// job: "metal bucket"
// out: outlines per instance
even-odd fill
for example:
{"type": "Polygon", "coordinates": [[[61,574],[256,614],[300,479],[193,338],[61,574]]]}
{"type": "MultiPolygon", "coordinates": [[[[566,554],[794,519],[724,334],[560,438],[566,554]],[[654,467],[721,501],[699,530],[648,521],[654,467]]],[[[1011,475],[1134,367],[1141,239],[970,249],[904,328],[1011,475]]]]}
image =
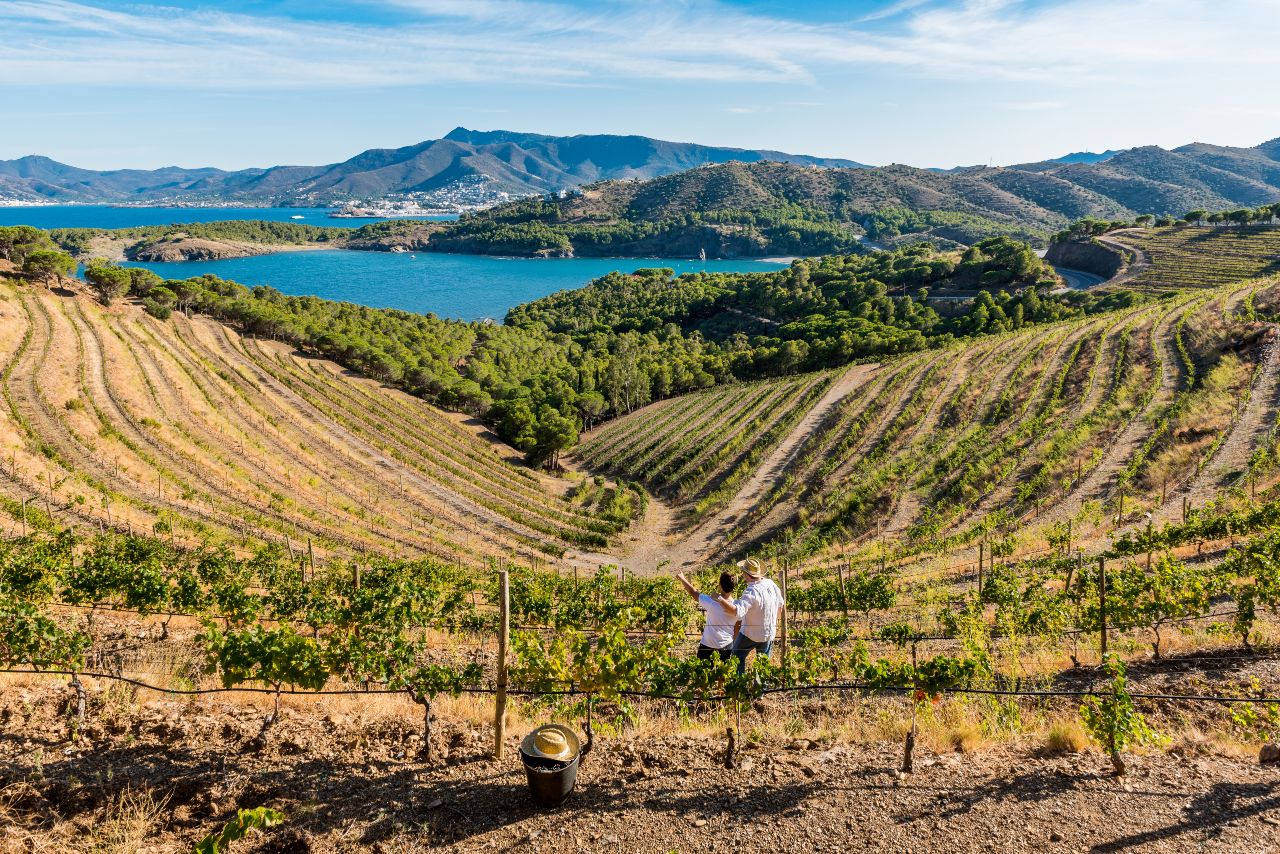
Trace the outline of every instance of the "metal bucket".
{"type": "Polygon", "coordinates": [[[542,807],[554,807],[559,805],[574,791],[581,753],[567,761],[563,761],[531,756],[522,752],[521,756],[524,766],[530,791],[536,803],[542,807]]]}
{"type": "Polygon", "coordinates": [[[547,808],[559,806],[574,790],[576,783],[576,776],[582,759],[592,749],[593,736],[589,724],[586,729],[587,739],[580,752],[568,760],[560,760],[531,755],[521,748],[520,755],[526,774],[529,789],[535,801],[539,806],[547,808]]]}

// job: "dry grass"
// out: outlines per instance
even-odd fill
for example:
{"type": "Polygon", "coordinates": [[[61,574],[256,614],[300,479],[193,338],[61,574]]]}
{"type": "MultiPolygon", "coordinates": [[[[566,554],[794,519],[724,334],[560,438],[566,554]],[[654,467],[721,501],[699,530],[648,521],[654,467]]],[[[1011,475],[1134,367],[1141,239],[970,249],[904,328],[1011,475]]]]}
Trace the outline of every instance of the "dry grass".
{"type": "Polygon", "coordinates": [[[1050,755],[1059,755],[1084,752],[1089,746],[1089,739],[1078,720],[1070,719],[1060,719],[1051,724],[1044,736],[1043,745],[1043,751],[1050,755]]]}
{"type": "Polygon", "coordinates": [[[109,802],[101,822],[96,822],[86,841],[84,850],[108,854],[133,854],[143,848],[154,828],[158,826],[167,811],[168,797],[156,798],[149,789],[125,789],[109,802]]]}

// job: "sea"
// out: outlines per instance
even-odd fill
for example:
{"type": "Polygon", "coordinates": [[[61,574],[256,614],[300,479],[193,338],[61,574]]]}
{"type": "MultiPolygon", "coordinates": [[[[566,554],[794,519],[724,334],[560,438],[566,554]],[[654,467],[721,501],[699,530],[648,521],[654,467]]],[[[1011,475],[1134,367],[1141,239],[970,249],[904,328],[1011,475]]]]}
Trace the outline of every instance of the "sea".
{"type": "MultiPolygon", "coordinates": [[[[308,295],[469,321],[491,319],[500,322],[510,308],[558,291],[580,287],[612,271],[628,272],[644,267],[670,267],[677,273],[778,271],[787,261],[758,259],[718,260],[643,258],[606,258],[538,259],[431,253],[391,253],[326,249],[294,251],[226,260],[128,264],[148,268],[165,278],[178,279],[210,274],[250,286],[268,285],[290,295],[308,295]]],[[[239,219],[259,219],[354,227],[379,220],[331,218],[327,208],[190,208],[83,206],[35,206],[31,207],[0,207],[0,225],[26,224],[44,228],[73,227],[112,228],[239,219]]]]}

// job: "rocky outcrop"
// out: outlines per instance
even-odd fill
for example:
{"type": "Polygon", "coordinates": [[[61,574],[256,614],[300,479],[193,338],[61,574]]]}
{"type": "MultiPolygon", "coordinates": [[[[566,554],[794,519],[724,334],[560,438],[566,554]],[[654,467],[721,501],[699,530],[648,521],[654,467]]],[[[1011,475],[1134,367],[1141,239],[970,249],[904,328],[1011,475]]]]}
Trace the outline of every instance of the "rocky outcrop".
{"type": "Polygon", "coordinates": [[[443,224],[422,222],[404,222],[391,225],[379,224],[378,228],[368,227],[360,229],[341,246],[346,249],[391,252],[423,252],[429,250],[432,237],[444,228],[443,224]]]}
{"type": "Polygon", "coordinates": [[[125,253],[129,260],[144,262],[203,261],[246,257],[271,253],[281,248],[268,245],[181,236],[150,242],[143,242],[126,248],[125,253]]]}
{"type": "Polygon", "coordinates": [[[1118,274],[1127,265],[1127,259],[1118,250],[1095,241],[1081,242],[1063,242],[1055,241],[1049,246],[1044,259],[1053,265],[1094,274],[1109,279],[1118,274]]]}

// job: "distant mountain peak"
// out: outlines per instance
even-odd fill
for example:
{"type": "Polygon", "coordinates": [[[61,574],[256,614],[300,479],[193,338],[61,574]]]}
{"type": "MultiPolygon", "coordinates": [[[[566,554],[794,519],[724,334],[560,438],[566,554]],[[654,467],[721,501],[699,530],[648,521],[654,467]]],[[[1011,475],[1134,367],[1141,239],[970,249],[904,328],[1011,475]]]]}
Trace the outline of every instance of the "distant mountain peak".
{"type": "Polygon", "coordinates": [[[1092,164],[1106,161],[1121,153],[1121,150],[1113,150],[1109,149],[1103,152],[1092,152],[1086,151],[1070,153],[1046,162],[1053,162],[1065,164],[1083,163],[1092,164]]]}
{"type": "Polygon", "coordinates": [[[368,149],[340,163],[317,166],[281,166],[225,172],[213,169],[185,169],[96,171],[67,166],[36,155],[0,164],[0,198],[73,202],[254,202],[323,204],[420,194],[445,194],[441,204],[464,207],[477,205],[477,179],[492,203],[511,196],[549,193],[612,178],[654,178],[705,164],[731,160],[788,162],[821,167],[858,166],[854,161],[667,141],[635,135],[580,135],[559,137],[500,129],[484,131],[458,126],[443,137],[397,148],[368,149]]]}
{"type": "Polygon", "coordinates": [[[1272,159],[1280,159],[1280,137],[1276,137],[1259,144],[1254,149],[1260,151],[1272,159]]]}

